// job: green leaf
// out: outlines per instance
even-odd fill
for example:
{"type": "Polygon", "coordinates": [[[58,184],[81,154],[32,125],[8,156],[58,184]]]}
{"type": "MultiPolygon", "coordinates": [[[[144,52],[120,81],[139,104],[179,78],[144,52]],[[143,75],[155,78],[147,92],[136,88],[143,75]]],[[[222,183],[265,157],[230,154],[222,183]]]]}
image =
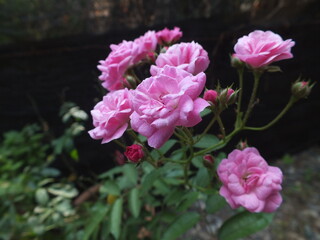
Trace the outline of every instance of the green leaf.
{"type": "Polygon", "coordinates": [[[211,214],[215,213],[216,212],[222,208],[226,205],[226,202],[224,198],[218,194],[213,194],[215,195],[209,195],[206,201],[206,211],[211,214]]]}
{"type": "Polygon", "coordinates": [[[175,220],[169,227],[165,232],[162,238],[160,239],[165,240],[174,240],[176,239],[184,233],[191,228],[199,221],[200,217],[201,216],[197,213],[193,212],[187,212],[177,217],[175,220]]]}
{"type": "Polygon", "coordinates": [[[206,168],[203,168],[199,169],[197,173],[195,179],[194,177],[195,184],[201,187],[205,188],[209,186],[210,184],[211,177],[210,176],[207,169],[206,168]]]}
{"type": "Polygon", "coordinates": [[[218,231],[218,235],[219,239],[228,240],[234,240],[246,237],[258,231],[263,229],[268,226],[271,222],[273,218],[273,214],[263,213],[258,213],[242,212],[230,218],[226,221],[224,223],[218,231]]]}
{"type": "Polygon", "coordinates": [[[182,202],[182,198],[185,193],[184,191],[176,189],[177,188],[173,188],[170,193],[166,196],[164,200],[165,204],[169,206],[172,205],[176,205],[180,203],[181,200],[182,202]]]}
{"type": "Polygon", "coordinates": [[[160,149],[159,149],[162,154],[164,154],[168,152],[177,142],[177,140],[173,139],[168,140],[160,149]]]}
{"type": "Polygon", "coordinates": [[[100,188],[100,190],[99,188],[100,193],[105,193],[117,196],[121,195],[120,194],[120,189],[119,187],[115,182],[111,181],[106,181],[100,188]]]}
{"type": "Polygon", "coordinates": [[[192,191],[194,192],[189,192],[183,196],[183,200],[179,205],[177,209],[178,212],[182,212],[186,210],[191,206],[192,206],[194,202],[198,199],[198,194],[199,196],[198,192],[196,192],[192,191]]]}
{"type": "MultiPolygon", "coordinates": [[[[204,149],[212,146],[218,143],[219,143],[219,139],[214,135],[210,134],[206,134],[193,146],[198,148],[202,148],[204,149]]],[[[196,140],[198,136],[195,136],[195,138],[196,140]]]]}
{"type": "Polygon", "coordinates": [[[129,209],[133,216],[136,218],[139,216],[141,207],[141,202],[139,198],[139,190],[136,188],[135,188],[131,190],[129,194],[129,209]]]}
{"type": "Polygon", "coordinates": [[[98,178],[100,179],[107,178],[113,178],[115,174],[118,174],[123,172],[123,166],[117,166],[119,167],[115,167],[108,171],[101,174],[100,174],[98,178]]]}
{"type": "Polygon", "coordinates": [[[37,190],[35,194],[36,200],[40,205],[47,205],[45,204],[49,201],[49,197],[48,193],[45,188],[41,188],[37,189],[37,190]]]}
{"type": "Polygon", "coordinates": [[[211,113],[213,111],[209,108],[205,108],[200,114],[201,117],[203,117],[211,113]]]}
{"type": "Polygon", "coordinates": [[[97,209],[98,210],[93,212],[91,217],[85,227],[83,236],[82,240],[86,240],[90,239],[90,237],[98,227],[99,225],[103,220],[106,216],[109,209],[109,206],[107,205],[102,205],[97,209]]]}
{"type": "Polygon", "coordinates": [[[134,185],[136,185],[138,180],[138,175],[137,170],[134,164],[126,164],[124,167],[124,176],[126,177],[127,181],[131,182],[134,185]]]}
{"type": "Polygon", "coordinates": [[[121,222],[123,207],[123,200],[122,198],[118,198],[114,203],[112,207],[110,219],[110,228],[111,234],[116,238],[114,239],[119,239],[120,236],[121,222]]]}
{"type": "Polygon", "coordinates": [[[197,156],[192,159],[192,163],[195,167],[200,168],[204,168],[203,161],[203,157],[201,156],[197,156]]]}
{"type": "Polygon", "coordinates": [[[187,150],[182,148],[177,150],[176,150],[172,153],[170,158],[173,160],[179,160],[183,159],[184,155],[184,154],[186,151],[187,150]]]}
{"type": "Polygon", "coordinates": [[[160,174],[160,170],[156,169],[155,169],[149,173],[144,179],[142,183],[141,190],[141,195],[142,195],[150,189],[155,181],[159,178],[160,174]]]}

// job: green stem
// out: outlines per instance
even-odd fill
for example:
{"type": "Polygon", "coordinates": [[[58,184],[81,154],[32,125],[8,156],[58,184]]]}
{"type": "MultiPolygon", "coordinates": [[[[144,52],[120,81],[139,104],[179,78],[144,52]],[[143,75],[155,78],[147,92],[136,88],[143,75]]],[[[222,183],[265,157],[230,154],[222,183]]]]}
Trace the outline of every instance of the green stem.
{"type": "Polygon", "coordinates": [[[182,136],[181,134],[177,133],[176,129],[174,132],[174,135],[180,139],[181,141],[186,142],[187,142],[187,141],[186,137],[182,136]]]}
{"type": "Polygon", "coordinates": [[[218,112],[212,119],[203,132],[199,135],[195,141],[195,143],[199,142],[204,135],[210,130],[212,126],[215,122],[217,120],[218,114],[218,112]]]}
{"type": "Polygon", "coordinates": [[[218,123],[220,128],[221,133],[223,137],[223,139],[224,139],[226,135],[225,128],[221,119],[220,114],[217,118],[218,123]]]}
{"type": "Polygon", "coordinates": [[[235,126],[237,127],[240,126],[241,116],[241,108],[243,92],[243,68],[239,68],[241,69],[238,69],[239,82],[239,94],[237,104],[237,110],[236,114],[237,112],[236,122],[235,126]]]}
{"type": "Polygon", "coordinates": [[[205,154],[224,145],[228,143],[236,134],[242,130],[242,128],[237,128],[233,131],[223,139],[218,142],[218,143],[207,148],[194,153],[194,157],[196,156],[200,156],[205,154]]]}
{"type": "Polygon", "coordinates": [[[260,131],[265,130],[269,128],[279,121],[283,116],[291,107],[296,101],[297,100],[293,97],[291,97],[289,101],[282,111],[270,122],[267,124],[261,127],[249,127],[245,126],[243,129],[243,130],[247,130],[260,131]]]}
{"type": "Polygon", "coordinates": [[[189,182],[189,178],[188,174],[190,166],[191,161],[194,156],[194,152],[193,147],[194,146],[190,145],[190,153],[186,163],[185,162],[184,169],[184,176],[185,184],[190,187],[191,187],[190,183],[189,182]]]}
{"type": "Polygon", "coordinates": [[[254,76],[254,84],[253,89],[249,102],[247,110],[245,114],[242,124],[243,127],[247,121],[254,106],[254,102],[256,97],[258,87],[261,74],[261,72],[255,71],[253,72],[254,76]]]}
{"type": "Polygon", "coordinates": [[[126,149],[126,146],[118,140],[116,139],[113,141],[118,145],[124,149],[126,149]]]}

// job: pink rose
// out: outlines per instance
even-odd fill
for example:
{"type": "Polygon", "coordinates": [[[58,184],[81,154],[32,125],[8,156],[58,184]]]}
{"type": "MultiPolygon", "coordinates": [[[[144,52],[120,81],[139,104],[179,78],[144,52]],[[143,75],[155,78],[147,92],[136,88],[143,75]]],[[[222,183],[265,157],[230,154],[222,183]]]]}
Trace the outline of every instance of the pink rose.
{"type": "Polygon", "coordinates": [[[123,89],[111,92],[104,96],[102,101],[96,104],[94,108],[91,112],[93,119],[93,124],[95,128],[89,131],[90,136],[94,139],[102,139],[102,143],[107,143],[122,136],[128,126],[129,117],[132,113],[131,102],[129,98],[130,93],[128,89],[123,89]]]}
{"type": "Polygon", "coordinates": [[[132,66],[148,56],[155,50],[157,44],[157,40],[156,35],[154,31],[149,31],[133,41],[124,41],[117,45],[114,44],[110,45],[111,50],[112,50],[106,59],[99,61],[100,65],[98,65],[98,69],[103,73],[98,77],[102,81],[102,86],[110,91],[121,89],[127,86],[126,80],[124,76],[126,71],[132,66]]]}
{"type": "Polygon", "coordinates": [[[125,73],[128,68],[142,59],[144,57],[140,53],[140,49],[139,45],[131,41],[124,41],[117,45],[110,45],[111,50],[112,50],[106,59],[99,61],[100,65],[98,65],[98,69],[103,73],[98,77],[102,81],[102,86],[110,91],[121,89],[125,87],[126,81],[124,77],[125,73]]]}
{"type": "Polygon", "coordinates": [[[143,58],[148,55],[148,53],[155,51],[155,50],[157,46],[157,39],[155,31],[149,31],[145,33],[145,34],[134,40],[135,43],[139,45],[139,51],[143,56],[143,58]]]}
{"type": "Polygon", "coordinates": [[[276,167],[268,166],[267,162],[261,157],[257,149],[252,147],[250,147],[243,150],[234,150],[229,154],[227,159],[223,159],[218,168],[218,175],[223,185],[220,190],[220,194],[225,198],[232,208],[237,208],[242,206],[251,212],[273,212],[279,207],[282,201],[282,198],[279,192],[281,189],[282,177],[282,173],[280,169],[276,167]]]}
{"type": "Polygon", "coordinates": [[[204,50],[200,44],[193,42],[189,43],[183,43],[172,45],[165,53],[161,53],[158,57],[156,61],[156,65],[151,66],[150,72],[153,76],[157,74],[160,70],[162,68],[166,65],[175,66],[188,72],[195,75],[206,70],[210,62],[208,56],[207,52],[204,50]]]}
{"type": "Polygon", "coordinates": [[[157,75],[146,79],[133,91],[132,104],[134,111],[131,116],[131,127],[142,135],[148,137],[148,143],[151,147],[160,148],[172,135],[176,126],[193,127],[201,121],[200,112],[209,105],[207,101],[198,97],[204,88],[206,76],[203,72],[195,76],[181,69],[170,66],[164,66],[157,75]]]}
{"type": "Polygon", "coordinates": [[[158,42],[158,43],[163,45],[165,44],[169,45],[177,41],[182,37],[182,33],[178,27],[174,27],[174,29],[172,30],[167,29],[169,28],[165,28],[162,30],[157,32],[156,34],[158,42]]]}
{"type": "Polygon", "coordinates": [[[131,162],[138,163],[144,156],[144,154],[142,146],[137,144],[133,144],[133,145],[126,147],[126,150],[124,154],[131,162]]]}
{"type": "Polygon", "coordinates": [[[291,49],[296,43],[290,39],[284,41],[279,35],[274,33],[270,31],[265,32],[260,30],[255,30],[257,31],[251,32],[248,36],[244,36],[238,40],[234,48],[235,54],[233,55],[249,65],[253,68],[258,68],[266,66],[273,62],[282,60],[292,58],[291,49]]]}

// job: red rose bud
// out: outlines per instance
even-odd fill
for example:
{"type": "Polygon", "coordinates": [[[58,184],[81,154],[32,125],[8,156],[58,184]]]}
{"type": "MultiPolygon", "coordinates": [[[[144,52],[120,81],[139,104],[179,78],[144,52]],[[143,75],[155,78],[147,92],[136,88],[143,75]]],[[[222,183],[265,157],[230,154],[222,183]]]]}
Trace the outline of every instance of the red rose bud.
{"type": "Polygon", "coordinates": [[[206,155],[204,155],[203,158],[203,162],[204,166],[210,169],[212,169],[214,166],[214,159],[212,155],[208,154],[206,155]]]}
{"type": "Polygon", "coordinates": [[[137,163],[144,157],[144,154],[142,146],[137,144],[133,144],[133,145],[127,147],[125,152],[124,154],[128,159],[128,160],[132,162],[137,163]]]}
{"type": "Polygon", "coordinates": [[[204,100],[205,100],[213,104],[214,105],[216,105],[217,102],[216,101],[218,95],[217,91],[213,90],[207,90],[206,92],[205,90],[204,97],[203,96],[204,100]]]}
{"type": "Polygon", "coordinates": [[[239,58],[234,55],[236,54],[232,54],[230,57],[231,66],[235,68],[243,68],[245,65],[239,58]]]}
{"type": "Polygon", "coordinates": [[[314,84],[311,84],[311,86],[309,81],[299,81],[299,80],[294,83],[293,83],[291,88],[292,94],[296,99],[306,98],[308,97],[310,93],[312,88],[313,88],[314,84]]]}

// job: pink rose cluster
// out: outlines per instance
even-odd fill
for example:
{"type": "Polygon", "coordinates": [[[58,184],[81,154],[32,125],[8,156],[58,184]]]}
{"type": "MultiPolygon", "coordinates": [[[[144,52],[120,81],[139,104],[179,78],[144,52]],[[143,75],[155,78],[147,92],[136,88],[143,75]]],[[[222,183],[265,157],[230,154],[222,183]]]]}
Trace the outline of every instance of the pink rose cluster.
{"type": "Polygon", "coordinates": [[[99,62],[98,69],[102,72],[99,78],[102,82],[102,86],[108,90],[112,91],[124,88],[128,86],[125,78],[125,74],[128,69],[141,61],[149,56],[153,56],[156,49],[158,43],[169,42],[173,43],[181,38],[182,34],[179,28],[175,27],[173,30],[169,30],[166,28],[163,30],[157,32],[153,31],[147,31],[144,35],[137,38],[133,41],[124,41],[117,45],[113,44],[110,45],[111,52],[106,59],[99,62]]]}
{"type": "Polygon", "coordinates": [[[220,190],[220,194],[224,197],[232,208],[237,208],[241,206],[252,212],[273,212],[279,207],[282,201],[282,198],[279,192],[281,189],[282,177],[282,173],[280,169],[276,167],[268,166],[267,162],[263,159],[257,149],[250,147],[243,150],[235,150],[230,153],[226,159],[223,159],[218,168],[218,175],[223,185],[220,190]]]}
{"type": "Polygon", "coordinates": [[[235,54],[233,56],[238,58],[242,61],[246,63],[253,68],[259,68],[264,67],[272,63],[278,61],[292,58],[291,48],[295,45],[295,42],[290,39],[284,41],[279,35],[274,33],[270,31],[265,31],[258,30],[251,32],[248,36],[244,36],[239,39],[234,47],[235,54]]]}
{"type": "Polygon", "coordinates": [[[196,42],[175,44],[168,48],[166,52],[159,55],[154,65],[150,71],[152,76],[142,81],[135,89],[127,90],[126,85],[125,72],[135,64],[145,58],[148,54],[156,49],[157,43],[170,42],[177,41],[182,35],[179,28],[175,28],[172,30],[165,29],[158,32],[150,31],[141,37],[133,41],[124,41],[118,45],[111,45],[112,51],[105,61],[101,61],[98,67],[102,72],[100,78],[104,87],[111,91],[104,97],[103,101],[98,103],[92,111],[93,121],[95,128],[89,132],[90,136],[95,139],[102,139],[102,143],[106,143],[110,141],[121,137],[130,123],[133,130],[148,138],[148,143],[151,147],[158,148],[162,146],[172,135],[176,126],[193,127],[201,121],[200,112],[210,104],[199,96],[205,87],[206,77],[204,73],[209,64],[209,60],[207,52],[196,42]]]}

